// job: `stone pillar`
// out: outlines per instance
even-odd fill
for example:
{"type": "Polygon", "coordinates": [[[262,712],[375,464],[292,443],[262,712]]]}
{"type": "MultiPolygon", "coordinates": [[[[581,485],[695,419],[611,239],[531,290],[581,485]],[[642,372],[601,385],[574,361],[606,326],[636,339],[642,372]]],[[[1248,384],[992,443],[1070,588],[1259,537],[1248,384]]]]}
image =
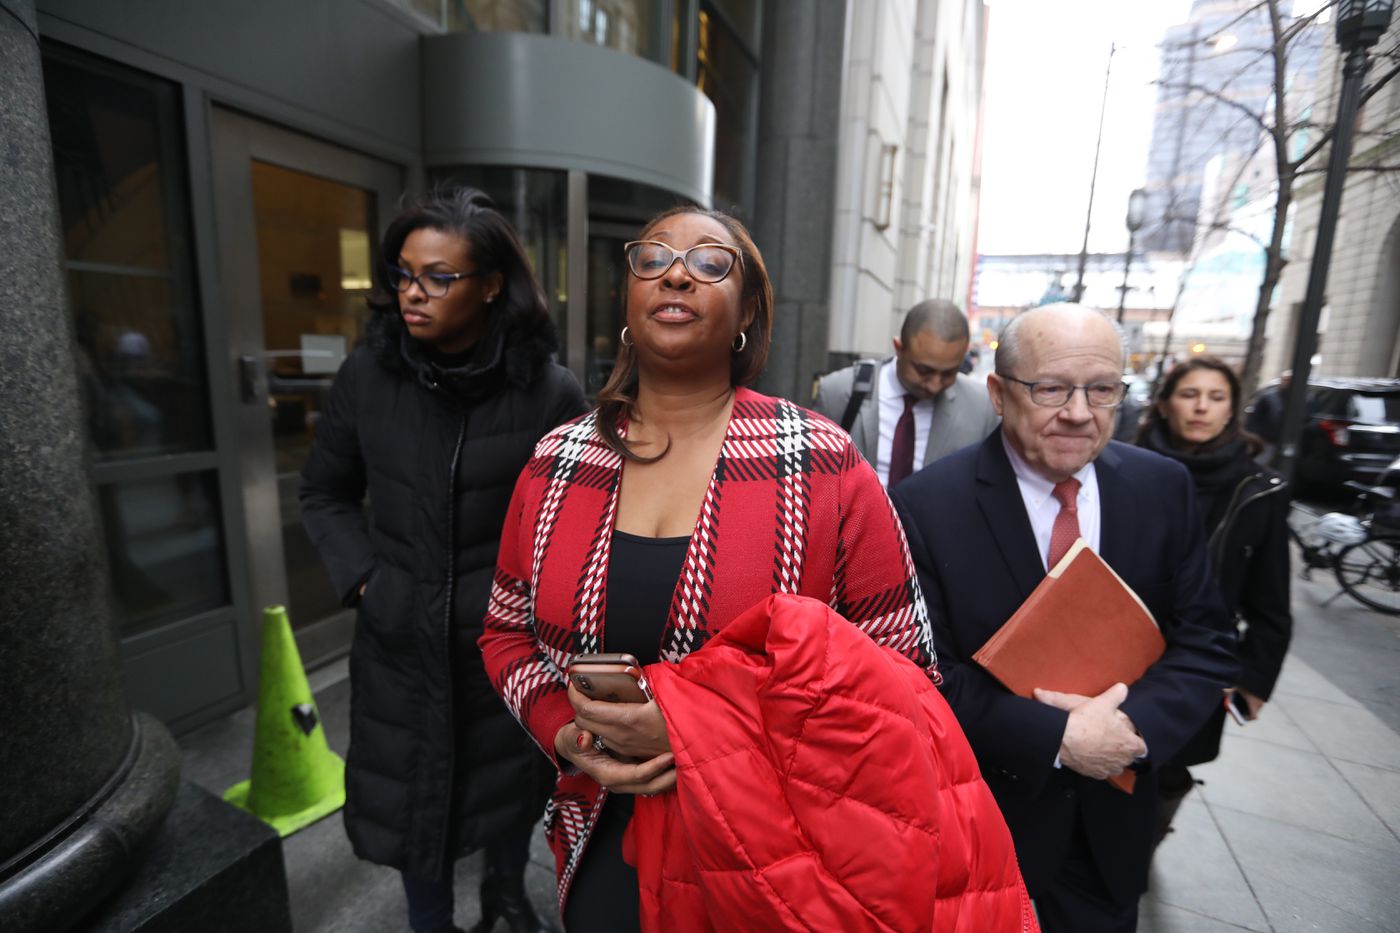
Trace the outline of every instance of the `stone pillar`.
{"type": "Polygon", "coordinates": [[[771,0],[765,5],[758,138],[754,235],[775,286],[773,346],[766,372],[759,382],[759,390],[805,404],[810,403],[813,376],[826,371],[840,110],[847,0],[771,0]]]}
{"type": "Polygon", "coordinates": [[[179,769],[178,750],[162,725],[145,715],[132,716],[124,691],[108,598],[109,576],[88,474],[52,177],[52,162],[33,0],[0,0],[0,202],[0,568],[4,608],[0,616],[0,708],[5,714],[0,748],[0,926],[10,933],[67,930],[124,880],[137,864],[134,854],[160,824],[175,798],[179,769]]]}

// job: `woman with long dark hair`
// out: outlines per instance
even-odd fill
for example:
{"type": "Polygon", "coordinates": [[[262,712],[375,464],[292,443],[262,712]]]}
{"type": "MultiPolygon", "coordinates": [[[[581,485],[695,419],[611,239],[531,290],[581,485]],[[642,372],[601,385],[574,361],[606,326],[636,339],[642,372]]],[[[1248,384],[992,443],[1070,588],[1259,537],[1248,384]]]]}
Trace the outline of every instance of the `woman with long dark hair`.
{"type": "MultiPolygon", "coordinates": [[[[1254,461],[1263,444],[1241,427],[1241,387],[1235,372],[1217,357],[1199,356],[1177,365],[1167,376],[1138,434],[1138,444],[1182,463],[1193,475],[1215,574],[1228,609],[1241,625],[1237,651],[1242,667],[1239,683],[1225,698],[1251,720],[1256,718],[1269,698],[1280,671],[1291,637],[1287,519],[1289,504],[1282,479],[1254,461]]],[[[1160,773],[1158,840],[1168,831],[1172,817],[1193,783],[1187,766],[1213,760],[1218,754],[1226,711],[1223,704],[1193,740],[1160,773]]]]}
{"type": "Polygon", "coordinates": [[[626,302],[620,354],[595,412],[547,435],[519,480],[505,531],[481,650],[495,687],[560,771],[548,821],[567,930],[931,928],[935,908],[942,928],[1033,929],[1008,833],[959,730],[937,690],[929,623],[900,525],[879,480],[843,430],[819,415],[748,388],[764,368],[772,333],[773,293],[761,255],[741,223],[724,213],[684,207],[660,214],[626,248],[626,302]],[[601,652],[634,654],[655,694],[645,703],[589,699],[564,677],[576,656],[601,652]]]}
{"type": "Polygon", "coordinates": [[[506,919],[513,933],[544,929],[525,896],[523,880],[532,828],[541,815],[550,777],[548,765],[487,682],[478,645],[511,488],[541,435],[584,410],[581,390],[570,373],[550,360],[558,344],[543,295],[514,231],[481,191],[462,189],[437,192],[406,204],[388,227],[381,247],[366,338],[341,367],[303,475],[301,502],[304,522],[344,603],[358,610],[351,657],[351,740],[347,758],[345,824],[357,856],[401,870],[413,931],[453,931],[453,864],[463,853],[485,848],[481,932],[506,919]],[[365,520],[366,492],[374,515],[365,520]]]}

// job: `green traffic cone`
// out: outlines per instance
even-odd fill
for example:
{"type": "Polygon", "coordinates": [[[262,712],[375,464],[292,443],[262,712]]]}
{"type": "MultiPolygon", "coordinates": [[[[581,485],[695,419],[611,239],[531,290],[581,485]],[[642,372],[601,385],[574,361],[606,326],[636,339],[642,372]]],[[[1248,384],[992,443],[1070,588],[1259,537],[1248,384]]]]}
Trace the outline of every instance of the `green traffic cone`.
{"type": "Polygon", "coordinates": [[[329,749],[291,631],[285,608],[281,606],[265,607],[261,653],[259,694],[251,778],[227,789],[223,799],[263,819],[284,837],[338,810],[344,803],[344,761],[329,749]]]}

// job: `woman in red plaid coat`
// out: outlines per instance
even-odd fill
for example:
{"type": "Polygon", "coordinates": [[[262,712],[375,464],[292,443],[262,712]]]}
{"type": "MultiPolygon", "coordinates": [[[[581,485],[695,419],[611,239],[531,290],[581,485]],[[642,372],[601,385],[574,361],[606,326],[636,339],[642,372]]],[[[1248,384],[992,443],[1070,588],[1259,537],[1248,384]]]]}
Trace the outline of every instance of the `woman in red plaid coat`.
{"type": "Polygon", "coordinates": [[[937,683],[929,624],[897,518],[874,473],[838,427],[803,408],[744,388],[763,370],[771,339],[772,290],[761,257],[741,223],[724,214],[682,208],[660,215],[627,247],[626,319],[617,364],[595,411],[546,435],[518,482],[505,526],[482,648],[488,674],[508,705],[562,772],[546,821],[559,872],[560,901],[569,931],[637,929],[637,874],[623,859],[623,837],[637,794],[658,795],[675,788],[676,772],[663,716],[655,701],[642,704],[589,701],[566,683],[564,673],[577,653],[631,652],[645,664],[680,661],[741,613],[775,593],[814,597],[921,668],[937,683]]]}

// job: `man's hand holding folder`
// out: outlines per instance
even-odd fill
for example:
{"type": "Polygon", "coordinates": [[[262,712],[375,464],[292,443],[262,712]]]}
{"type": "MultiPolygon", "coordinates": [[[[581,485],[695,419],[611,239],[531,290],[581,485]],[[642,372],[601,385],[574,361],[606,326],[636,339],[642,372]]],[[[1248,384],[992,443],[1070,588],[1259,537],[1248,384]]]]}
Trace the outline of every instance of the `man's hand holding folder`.
{"type": "Polygon", "coordinates": [[[1131,780],[1125,788],[1117,778],[1137,759],[1146,754],[1146,747],[1129,718],[1118,709],[1129,693],[1127,686],[1120,682],[1094,697],[1037,689],[1033,692],[1035,700],[1070,712],[1060,749],[1061,765],[1093,779],[1107,779],[1122,789],[1131,791],[1131,780]]]}
{"type": "Polygon", "coordinates": [[[1064,709],[1070,713],[1061,747],[1061,764],[1094,779],[1108,778],[1115,787],[1131,793],[1134,775],[1126,767],[1146,749],[1127,716],[1118,710],[1128,689],[1165,651],[1165,641],[1146,606],[1103,560],[1080,539],[1047,575],[1012,617],[973,655],[973,659],[1015,694],[1064,709]]]}

